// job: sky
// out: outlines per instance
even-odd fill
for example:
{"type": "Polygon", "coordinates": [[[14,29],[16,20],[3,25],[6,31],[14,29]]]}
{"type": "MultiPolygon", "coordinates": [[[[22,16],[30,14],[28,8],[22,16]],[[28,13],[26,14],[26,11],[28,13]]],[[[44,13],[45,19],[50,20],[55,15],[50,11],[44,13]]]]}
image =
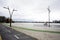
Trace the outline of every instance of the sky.
{"type": "Polygon", "coordinates": [[[4,16],[9,17],[10,16],[8,10],[2,7],[9,7],[10,9],[11,14],[13,9],[17,10],[18,11],[14,11],[12,17],[12,19],[16,21],[17,19],[17,21],[22,20],[36,21],[48,21],[48,17],[49,19],[48,14],[48,10],[47,9],[49,5],[50,9],[50,12],[51,10],[50,15],[50,21],[56,20],[60,20],[60,0],[0,0],[0,16],[4,16]]]}

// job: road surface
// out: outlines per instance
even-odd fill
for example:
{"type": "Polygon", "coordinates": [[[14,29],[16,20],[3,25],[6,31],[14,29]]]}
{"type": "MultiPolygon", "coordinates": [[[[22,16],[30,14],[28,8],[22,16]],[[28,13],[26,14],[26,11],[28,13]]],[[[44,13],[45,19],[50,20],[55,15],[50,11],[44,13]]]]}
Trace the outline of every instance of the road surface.
{"type": "Polygon", "coordinates": [[[0,33],[2,37],[3,40],[37,40],[37,39],[25,34],[17,31],[11,28],[5,26],[1,24],[0,25],[0,33]]]}

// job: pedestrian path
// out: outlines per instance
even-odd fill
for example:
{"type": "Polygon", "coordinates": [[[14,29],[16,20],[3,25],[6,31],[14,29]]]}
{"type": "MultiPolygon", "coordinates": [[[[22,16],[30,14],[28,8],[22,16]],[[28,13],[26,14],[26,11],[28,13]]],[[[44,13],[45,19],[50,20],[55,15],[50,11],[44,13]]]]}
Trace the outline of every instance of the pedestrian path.
{"type": "Polygon", "coordinates": [[[2,40],[38,40],[36,38],[32,37],[21,32],[19,32],[11,28],[7,27],[3,25],[0,25],[0,33],[2,37],[2,40]]]}

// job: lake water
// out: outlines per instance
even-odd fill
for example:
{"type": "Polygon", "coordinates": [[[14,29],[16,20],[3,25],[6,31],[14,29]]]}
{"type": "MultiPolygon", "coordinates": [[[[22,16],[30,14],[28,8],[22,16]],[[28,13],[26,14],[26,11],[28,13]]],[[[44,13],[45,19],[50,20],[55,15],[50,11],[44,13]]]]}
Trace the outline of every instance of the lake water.
{"type": "MultiPolygon", "coordinates": [[[[24,27],[28,26],[32,27],[32,26],[36,27],[34,26],[39,27],[49,27],[48,24],[49,26],[48,22],[47,25],[43,25],[46,23],[12,23],[12,25],[19,26],[26,26],[24,27]]],[[[50,23],[50,26],[53,27],[60,28],[60,23],[50,23]]]]}
{"type": "Polygon", "coordinates": [[[43,30],[49,30],[60,31],[60,23],[51,23],[49,28],[48,23],[47,25],[43,25],[46,23],[12,23],[12,26],[20,27],[27,28],[40,30],[40,29],[43,30]]]}

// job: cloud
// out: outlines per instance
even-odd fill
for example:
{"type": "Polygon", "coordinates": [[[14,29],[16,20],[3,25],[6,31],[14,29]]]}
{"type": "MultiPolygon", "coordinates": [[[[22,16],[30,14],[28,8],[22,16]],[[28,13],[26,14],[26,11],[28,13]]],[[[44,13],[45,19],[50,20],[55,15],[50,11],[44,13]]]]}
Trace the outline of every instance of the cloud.
{"type": "Polygon", "coordinates": [[[59,6],[60,2],[59,2],[60,0],[6,0],[5,2],[4,0],[1,1],[1,0],[0,1],[1,3],[0,3],[0,9],[1,11],[0,12],[6,13],[6,14],[2,14],[5,15],[5,16],[8,15],[9,17],[8,10],[6,9],[1,8],[1,7],[3,7],[3,6],[9,6],[10,9],[11,9],[12,12],[13,7],[14,9],[17,9],[18,11],[14,12],[14,14],[13,14],[13,19],[21,19],[22,18],[22,19],[31,19],[31,20],[35,20],[35,21],[42,21],[43,20],[43,21],[48,21],[48,10],[47,10],[48,6],[50,6],[50,10],[51,10],[51,20],[54,20],[57,19],[57,18],[60,19],[58,15],[59,15],[59,13],[60,13],[59,10],[60,10],[60,6],[59,6]],[[3,5],[2,4],[3,4],[3,5]],[[1,10],[2,9],[2,10],[1,10]],[[58,14],[57,14],[58,13],[58,14]]]}

